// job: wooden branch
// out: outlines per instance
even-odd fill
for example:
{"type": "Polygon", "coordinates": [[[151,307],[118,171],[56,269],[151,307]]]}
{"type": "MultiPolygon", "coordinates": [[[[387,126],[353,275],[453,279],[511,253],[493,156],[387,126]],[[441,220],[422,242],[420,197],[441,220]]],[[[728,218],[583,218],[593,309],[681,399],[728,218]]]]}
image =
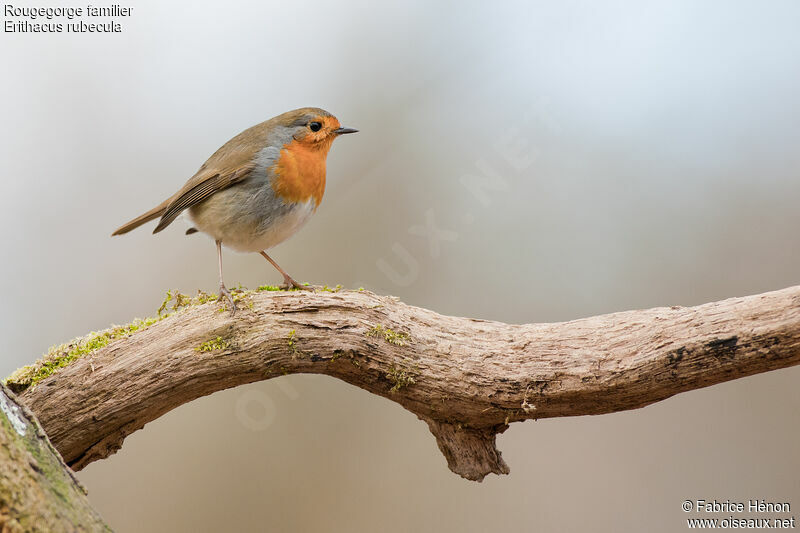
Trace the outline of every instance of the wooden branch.
{"type": "Polygon", "coordinates": [[[90,355],[77,359],[20,396],[39,417],[49,436],[69,464],[78,469],[119,449],[125,437],[173,408],[204,395],[230,387],[292,373],[324,373],[395,401],[427,422],[451,470],[469,479],[480,480],[488,473],[509,473],[494,439],[513,422],[530,419],[607,413],[642,407],[678,393],[761,372],[792,366],[800,363],[800,285],[778,291],[687,308],[675,307],[623,312],[561,323],[514,325],[474,319],[445,316],[364,291],[320,292],[253,292],[246,295],[235,318],[220,310],[218,302],[190,306],[143,330],[116,340],[90,355]]]}
{"type": "Polygon", "coordinates": [[[0,473],[0,531],[9,532],[110,531],[99,515],[89,504],[85,490],[48,440],[36,418],[28,409],[18,403],[15,396],[4,385],[0,384],[0,473]]]}

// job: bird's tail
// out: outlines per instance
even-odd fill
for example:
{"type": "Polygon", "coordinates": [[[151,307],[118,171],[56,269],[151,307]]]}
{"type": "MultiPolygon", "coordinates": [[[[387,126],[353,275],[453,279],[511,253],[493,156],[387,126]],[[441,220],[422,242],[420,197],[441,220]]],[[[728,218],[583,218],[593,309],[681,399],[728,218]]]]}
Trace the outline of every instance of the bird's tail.
{"type": "Polygon", "coordinates": [[[132,230],[145,223],[162,216],[166,210],[169,204],[168,200],[123,225],[113,232],[112,236],[124,234],[132,230]]]}

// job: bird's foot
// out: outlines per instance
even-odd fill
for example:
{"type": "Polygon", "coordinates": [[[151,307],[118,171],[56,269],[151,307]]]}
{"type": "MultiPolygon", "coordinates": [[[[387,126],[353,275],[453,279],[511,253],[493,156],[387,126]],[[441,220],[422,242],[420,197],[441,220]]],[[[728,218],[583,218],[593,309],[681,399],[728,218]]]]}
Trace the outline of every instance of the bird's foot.
{"type": "Polygon", "coordinates": [[[223,296],[226,297],[231,307],[231,316],[233,316],[237,309],[234,299],[230,291],[221,283],[220,288],[219,298],[221,301],[223,296]]]}
{"type": "Polygon", "coordinates": [[[299,283],[289,276],[287,274],[284,278],[284,283],[278,287],[283,290],[289,290],[293,289],[313,291],[315,290],[313,286],[307,285],[303,285],[299,283]]]}

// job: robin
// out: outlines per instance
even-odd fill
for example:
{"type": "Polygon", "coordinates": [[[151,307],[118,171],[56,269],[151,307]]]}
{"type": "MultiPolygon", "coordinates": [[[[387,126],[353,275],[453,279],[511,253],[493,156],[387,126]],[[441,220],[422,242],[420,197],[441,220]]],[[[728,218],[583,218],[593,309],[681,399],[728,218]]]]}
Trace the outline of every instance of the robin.
{"type": "Polygon", "coordinates": [[[218,149],[183,186],[178,192],[157,206],[120,227],[112,235],[121,235],[153,219],[161,218],[152,233],[159,233],[186,209],[193,225],[186,231],[187,235],[200,231],[215,239],[218,257],[220,299],[224,295],[230,303],[232,314],[236,309],[233,298],[223,281],[222,262],[222,246],[244,252],[258,252],[284,276],[284,288],[306,289],[283,270],[266,252],[298,231],[317,209],[324,194],[326,175],[326,157],[334,139],[342,134],[355,133],[355,129],[342,127],[336,117],[320,108],[300,108],[277,116],[243,131],[218,149]]]}

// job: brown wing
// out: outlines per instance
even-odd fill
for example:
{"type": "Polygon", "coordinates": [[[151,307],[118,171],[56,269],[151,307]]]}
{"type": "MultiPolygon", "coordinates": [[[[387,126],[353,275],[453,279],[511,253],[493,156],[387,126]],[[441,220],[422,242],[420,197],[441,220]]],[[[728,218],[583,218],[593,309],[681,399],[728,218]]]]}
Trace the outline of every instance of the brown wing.
{"type": "Polygon", "coordinates": [[[206,199],[217,192],[245,180],[254,167],[253,158],[258,150],[265,145],[268,132],[274,119],[249,128],[233,138],[215,152],[193,177],[189,179],[177,193],[159,205],[119,228],[112,235],[125,233],[155,218],[162,217],[153,233],[157,233],[166,227],[184,210],[206,199]]]}
{"type": "Polygon", "coordinates": [[[215,193],[244,180],[255,167],[254,159],[255,153],[264,146],[271,122],[267,121],[252,127],[240,133],[229,141],[214,153],[198,171],[170,200],[168,205],[153,233],[157,233],[167,226],[184,210],[208,198],[215,193]]]}
{"type": "Polygon", "coordinates": [[[240,182],[245,179],[255,166],[252,162],[234,170],[224,173],[205,173],[201,171],[191,179],[174,195],[153,232],[157,233],[166,227],[184,210],[208,198],[217,192],[240,182]]]}

